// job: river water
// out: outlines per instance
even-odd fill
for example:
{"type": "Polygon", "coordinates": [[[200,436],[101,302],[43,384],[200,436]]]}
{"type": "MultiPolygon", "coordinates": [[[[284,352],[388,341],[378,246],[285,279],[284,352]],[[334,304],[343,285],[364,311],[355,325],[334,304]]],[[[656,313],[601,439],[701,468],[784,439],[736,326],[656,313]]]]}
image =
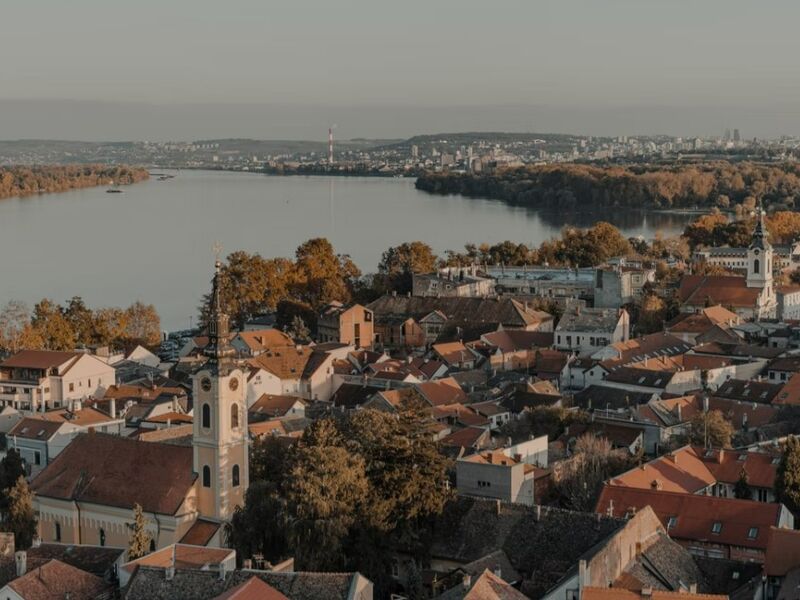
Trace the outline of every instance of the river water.
{"type": "Polygon", "coordinates": [[[267,256],[292,256],[295,248],[310,237],[329,237],[338,252],[350,254],[363,272],[374,271],[382,253],[389,246],[412,240],[427,241],[438,253],[448,249],[462,250],[465,243],[498,242],[507,239],[532,245],[559,234],[565,223],[585,227],[600,219],[610,221],[629,236],[677,233],[694,217],[688,215],[625,211],[546,212],[508,206],[498,201],[450,196],[433,196],[416,190],[411,179],[299,177],[270,177],[258,174],[211,171],[182,171],[168,181],[151,180],[123,188],[124,194],[107,194],[104,187],[0,201],[0,305],[14,298],[32,304],[45,296],[61,302],[80,294],[90,306],[125,306],[138,299],[156,305],[165,329],[186,328],[195,314],[199,298],[208,289],[214,257],[212,247],[216,241],[223,245],[223,253],[241,249],[267,256]]]}

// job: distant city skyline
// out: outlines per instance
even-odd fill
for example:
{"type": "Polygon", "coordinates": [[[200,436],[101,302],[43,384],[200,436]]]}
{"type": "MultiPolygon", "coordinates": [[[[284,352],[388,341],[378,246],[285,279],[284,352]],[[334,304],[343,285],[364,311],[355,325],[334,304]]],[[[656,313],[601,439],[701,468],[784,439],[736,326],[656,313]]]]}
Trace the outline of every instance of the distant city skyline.
{"type": "Polygon", "coordinates": [[[800,86],[794,26],[800,16],[800,5],[787,0],[776,0],[767,7],[742,0],[671,1],[591,0],[477,2],[473,0],[389,3],[361,0],[333,3],[316,0],[290,2],[147,0],[128,5],[89,0],[74,2],[8,0],[0,26],[0,47],[10,59],[0,64],[0,138],[51,138],[98,140],[233,137],[324,139],[328,125],[338,123],[340,137],[403,137],[440,131],[493,130],[578,133],[589,135],[722,135],[725,129],[740,129],[744,138],[800,135],[800,86]]]}

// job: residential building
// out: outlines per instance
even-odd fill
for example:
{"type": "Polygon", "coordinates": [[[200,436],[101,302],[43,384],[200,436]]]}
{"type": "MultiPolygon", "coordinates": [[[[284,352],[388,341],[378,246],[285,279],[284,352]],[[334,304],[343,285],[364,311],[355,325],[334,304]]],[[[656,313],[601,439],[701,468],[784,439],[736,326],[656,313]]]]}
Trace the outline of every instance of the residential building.
{"type": "Polygon", "coordinates": [[[317,340],[321,342],[338,342],[353,346],[357,349],[362,348],[371,348],[374,340],[374,316],[371,310],[359,304],[345,305],[339,302],[332,302],[322,309],[317,322],[317,340]]]}
{"type": "Polygon", "coordinates": [[[677,493],[654,489],[638,489],[606,484],[602,491],[596,507],[596,513],[609,516],[629,516],[648,507],[653,510],[672,539],[683,545],[693,554],[700,556],[761,563],[765,561],[768,537],[771,527],[793,529],[794,519],[790,511],[782,504],[766,503],[756,503],[746,500],[677,493]]]}
{"type": "Polygon", "coordinates": [[[22,350],[0,363],[0,403],[28,412],[35,412],[65,406],[68,401],[97,397],[101,398],[107,388],[115,383],[115,372],[114,368],[95,356],[81,352],[60,352],[37,350],[22,350]]]}
{"type": "Polygon", "coordinates": [[[582,308],[578,305],[565,311],[555,330],[555,340],[554,347],[559,350],[567,350],[582,354],[590,354],[602,347],[629,339],[629,314],[623,309],[601,309],[582,308]]]}

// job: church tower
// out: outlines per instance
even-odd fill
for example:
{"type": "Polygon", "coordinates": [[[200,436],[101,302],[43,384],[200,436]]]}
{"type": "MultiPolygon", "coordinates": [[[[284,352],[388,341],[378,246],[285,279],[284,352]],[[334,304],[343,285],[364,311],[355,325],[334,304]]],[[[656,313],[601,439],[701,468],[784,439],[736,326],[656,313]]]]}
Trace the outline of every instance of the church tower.
{"type": "Polygon", "coordinates": [[[747,253],[748,264],[747,273],[747,287],[754,288],[768,288],[772,292],[773,250],[768,240],[768,234],[764,221],[764,214],[760,202],[757,211],[757,221],[747,253]]]}
{"type": "Polygon", "coordinates": [[[208,327],[208,342],[204,352],[208,360],[193,377],[194,416],[193,421],[193,465],[198,477],[198,510],[203,517],[225,521],[230,519],[236,506],[243,506],[245,492],[249,484],[246,390],[245,373],[239,368],[235,359],[236,353],[230,342],[229,317],[224,311],[221,300],[221,262],[216,260],[208,327]]]}

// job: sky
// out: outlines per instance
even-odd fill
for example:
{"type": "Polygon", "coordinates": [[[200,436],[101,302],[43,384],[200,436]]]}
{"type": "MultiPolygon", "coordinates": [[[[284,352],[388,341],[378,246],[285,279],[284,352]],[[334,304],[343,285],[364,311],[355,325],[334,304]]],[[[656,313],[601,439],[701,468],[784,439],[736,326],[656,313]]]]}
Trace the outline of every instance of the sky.
{"type": "Polygon", "coordinates": [[[336,123],[339,137],[397,137],[456,130],[503,130],[617,135],[628,134],[721,135],[725,128],[740,128],[744,136],[800,135],[800,38],[796,33],[800,4],[795,0],[487,0],[158,0],[3,0],[0,30],[0,139],[45,138],[98,140],[242,137],[281,139],[324,139],[329,124],[336,123]]]}

